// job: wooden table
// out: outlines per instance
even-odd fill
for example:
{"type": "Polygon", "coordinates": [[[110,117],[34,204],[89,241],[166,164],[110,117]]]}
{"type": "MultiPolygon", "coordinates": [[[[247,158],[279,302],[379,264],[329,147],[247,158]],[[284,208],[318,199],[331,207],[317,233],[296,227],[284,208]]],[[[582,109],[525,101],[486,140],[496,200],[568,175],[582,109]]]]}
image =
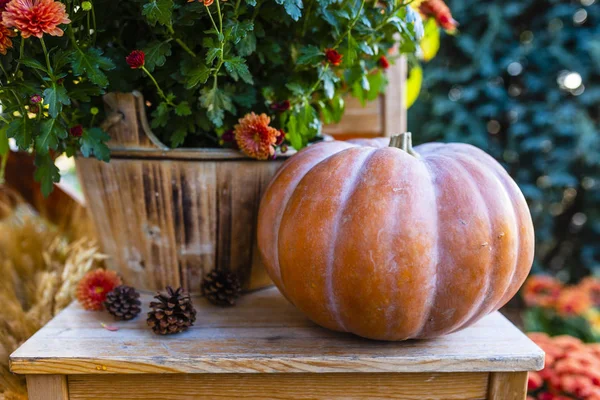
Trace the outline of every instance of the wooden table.
{"type": "MultiPolygon", "coordinates": [[[[434,340],[399,342],[378,342],[325,330],[309,322],[274,289],[267,289],[244,296],[236,307],[223,309],[210,305],[202,299],[197,300],[198,318],[195,326],[185,333],[164,337],[155,335],[146,327],[145,314],[130,322],[114,322],[108,314],[101,312],[86,312],[77,304],[71,305],[11,355],[12,372],[26,374],[30,400],[200,399],[416,399],[474,399],[525,400],[527,371],[542,369],[544,353],[499,313],[492,314],[469,329],[434,340]],[[116,326],[120,329],[112,332],[102,328],[101,321],[116,326]]],[[[151,295],[142,295],[142,301],[147,306],[151,295]]]]}

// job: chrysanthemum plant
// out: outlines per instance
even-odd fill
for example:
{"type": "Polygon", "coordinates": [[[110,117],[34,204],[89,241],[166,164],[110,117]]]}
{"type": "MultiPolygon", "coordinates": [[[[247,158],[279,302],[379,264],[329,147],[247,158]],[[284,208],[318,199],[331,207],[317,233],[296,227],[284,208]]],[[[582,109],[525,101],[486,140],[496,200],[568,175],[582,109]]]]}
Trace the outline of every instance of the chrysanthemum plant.
{"type": "Polygon", "coordinates": [[[108,162],[109,150],[105,144],[109,137],[99,126],[103,119],[101,96],[108,91],[124,92],[138,90],[144,94],[154,132],[160,139],[174,147],[238,147],[254,158],[264,159],[273,157],[276,146],[302,148],[319,136],[322,124],[339,121],[344,111],[344,96],[349,93],[363,101],[373,99],[383,92],[386,84],[384,69],[402,53],[413,53],[423,31],[419,14],[404,0],[209,0],[203,2],[179,0],[131,0],[125,1],[89,0],[0,0],[2,20],[0,24],[1,84],[0,155],[8,153],[8,138],[13,138],[20,150],[35,151],[36,176],[46,194],[61,177],[53,159],[59,154],[91,156],[108,162]]]}

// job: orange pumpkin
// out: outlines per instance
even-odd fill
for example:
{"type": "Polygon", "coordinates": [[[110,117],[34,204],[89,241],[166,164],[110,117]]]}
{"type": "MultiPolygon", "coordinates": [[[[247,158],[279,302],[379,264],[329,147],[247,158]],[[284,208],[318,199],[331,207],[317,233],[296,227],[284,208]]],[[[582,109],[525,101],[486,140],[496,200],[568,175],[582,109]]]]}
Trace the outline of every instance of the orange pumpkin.
{"type": "Polygon", "coordinates": [[[387,340],[435,337],[464,328],[505,304],[519,289],[531,268],[534,249],[534,233],[530,214],[524,198],[514,181],[494,159],[479,149],[469,145],[431,143],[412,148],[409,133],[391,139],[362,140],[350,142],[324,142],[309,147],[288,160],[273,179],[261,202],[258,225],[258,242],[261,255],[271,277],[282,293],[298,308],[316,323],[333,330],[350,332],[368,338],[387,340]]]}

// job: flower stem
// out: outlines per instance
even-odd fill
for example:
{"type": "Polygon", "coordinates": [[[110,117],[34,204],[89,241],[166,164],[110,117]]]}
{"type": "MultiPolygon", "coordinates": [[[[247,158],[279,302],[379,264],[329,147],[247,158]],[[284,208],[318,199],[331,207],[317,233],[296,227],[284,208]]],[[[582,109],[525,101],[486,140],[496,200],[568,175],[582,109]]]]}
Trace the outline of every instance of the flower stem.
{"type": "Polygon", "coordinates": [[[19,60],[17,61],[17,65],[15,71],[14,76],[17,77],[19,70],[21,62],[24,56],[24,46],[25,40],[21,35],[20,47],[19,60]]]}
{"type": "Polygon", "coordinates": [[[171,100],[169,100],[163,91],[160,87],[158,83],[151,73],[147,70],[145,66],[140,67],[145,73],[153,82],[157,89],[158,93],[160,96],[168,105],[175,106],[175,104],[173,104],[171,100]]]}
{"type": "Polygon", "coordinates": [[[167,25],[167,29],[172,39],[174,39],[183,49],[185,51],[193,57],[196,58],[197,54],[188,47],[181,39],[177,38],[174,37],[175,33],[174,29],[173,29],[172,25],[167,25]]]}
{"type": "Polygon", "coordinates": [[[220,52],[219,61],[213,75],[214,79],[213,88],[215,89],[217,88],[218,74],[224,62],[224,51],[225,39],[223,33],[223,24],[222,20],[223,20],[221,11],[220,6],[220,1],[216,0],[217,8],[219,19],[219,26],[218,30],[210,11],[208,11],[214,26],[218,33],[220,41],[220,52]]]}
{"type": "Polygon", "coordinates": [[[345,32],[337,41],[334,45],[333,48],[337,48],[341,43],[344,39],[351,31],[360,18],[363,8],[364,8],[365,0],[361,0],[361,4],[358,12],[354,19],[349,23],[348,28],[345,32]]]}
{"type": "Polygon", "coordinates": [[[45,55],[46,63],[48,70],[49,74],[52,75],[52,68],[50,63],[49,54],[46,47],[43,37],[41,37],[40,40],[43,50],[43,51],[45,55]]]}

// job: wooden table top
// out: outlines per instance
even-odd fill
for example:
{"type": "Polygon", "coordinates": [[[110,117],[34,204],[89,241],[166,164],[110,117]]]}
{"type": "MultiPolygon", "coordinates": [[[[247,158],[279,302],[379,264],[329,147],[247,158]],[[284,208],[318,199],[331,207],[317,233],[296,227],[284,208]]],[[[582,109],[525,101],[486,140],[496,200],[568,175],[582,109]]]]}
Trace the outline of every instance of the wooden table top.
{"type": "Polygon", "coordinates": [[[445,372],[510,371],[531,371],[543,368],[544,352],[499,313],[492,314],[465,330],[432,340],[397,342],[381,342],[364,339],[352,335],[329,331],[312,323],[284,299],[276,289],[271,288],[243,296],[234,308],[221,308],[211,305],[202,298],[196,299],[197,320],[194,326],[184,333],[168,336],[156,336],[146,325],[145,316],[151,295],[142,295],[143,313],[133,321],[115,322],[107,312],[87,312],[74,302],[11,355],[12,372],[24,374],[82,374],[197,373],[307,373],[351,372],[445,372]],[[120,329],[114,332],[104,329],[100,323],[116,326],[120,329]]]}

